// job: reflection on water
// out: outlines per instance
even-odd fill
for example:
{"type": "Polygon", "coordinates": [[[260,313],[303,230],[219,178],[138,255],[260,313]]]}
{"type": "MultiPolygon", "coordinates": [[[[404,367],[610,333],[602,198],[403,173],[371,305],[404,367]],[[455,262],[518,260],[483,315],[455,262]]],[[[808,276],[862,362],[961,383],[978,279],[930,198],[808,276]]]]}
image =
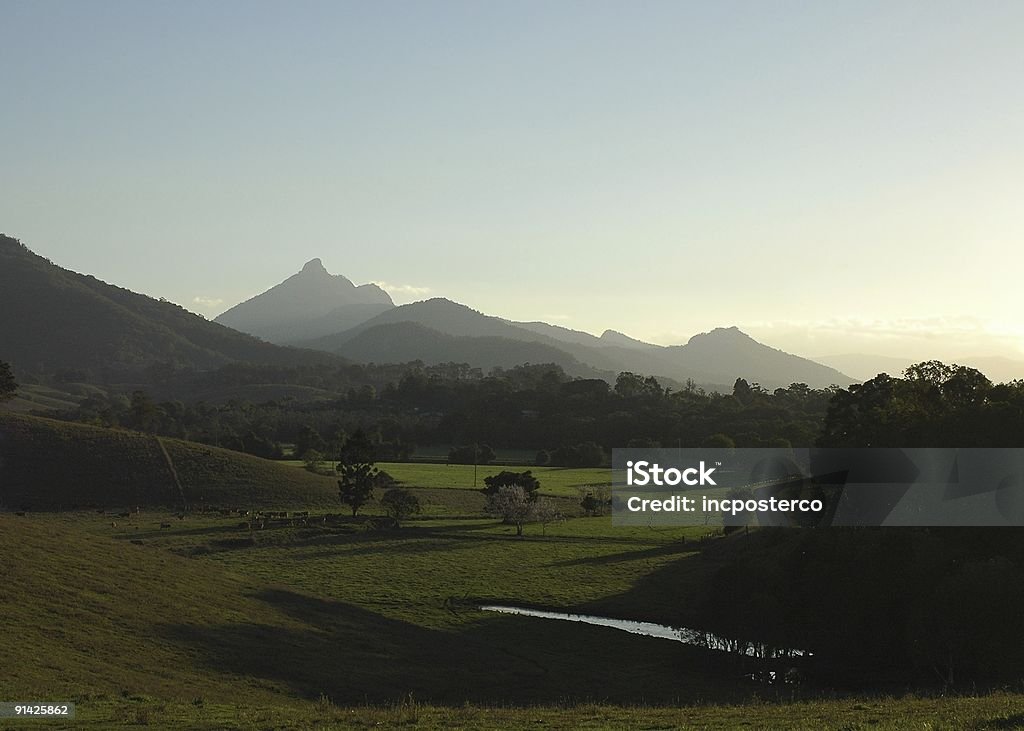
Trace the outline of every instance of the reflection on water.
{"type": "Polygon", "coordinates": [[[484,605],[479,607],[482,611],[486,611],[577,622],[614,628],[636,634],[672,640],[699,647],[715,650],[741,653],[752,657],[767,658],[798,657],[809,657],[812,653],[792,648],[775,648],[756,643],[742,643],[726,639],[711,633],[688,628],[677,628],[654,623],[601,617],[589,615],[563,613],[500,605],[484,605]]]}

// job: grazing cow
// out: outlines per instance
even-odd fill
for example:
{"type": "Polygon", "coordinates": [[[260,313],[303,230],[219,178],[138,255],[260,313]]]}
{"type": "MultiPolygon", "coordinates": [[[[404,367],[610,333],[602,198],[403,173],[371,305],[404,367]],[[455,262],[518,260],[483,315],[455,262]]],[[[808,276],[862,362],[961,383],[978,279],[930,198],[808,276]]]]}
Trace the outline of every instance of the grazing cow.
{"type": "Polygon", "coordinates": [[[160,529],[167,529],[171,528],[171,524],[170,523],[162,522],[160,525],[160,529]]]}

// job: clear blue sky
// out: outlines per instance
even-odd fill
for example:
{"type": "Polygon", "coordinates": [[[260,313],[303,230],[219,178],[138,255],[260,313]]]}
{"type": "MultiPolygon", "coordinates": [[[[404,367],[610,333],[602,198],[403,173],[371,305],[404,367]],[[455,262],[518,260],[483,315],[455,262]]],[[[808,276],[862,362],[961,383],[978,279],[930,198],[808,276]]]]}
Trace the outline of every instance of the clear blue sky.
{"type": "Polygon", "coordinates": [[[1024,263],[1024,2],[642,2],[15,2],[0,0],[0,229],[64,266],[212,315],[272,285],[315,257],[356,282],[386,281],[400,302],[430,296],[448,297],[506,318],[547,320],[597,333],[608,327],[662,342],[683,341],[695,332],[733,323],[771,344],[808,355],[856,351],[946,357],[965,352],[1024,357],[1022,271],[1024,263]]]}

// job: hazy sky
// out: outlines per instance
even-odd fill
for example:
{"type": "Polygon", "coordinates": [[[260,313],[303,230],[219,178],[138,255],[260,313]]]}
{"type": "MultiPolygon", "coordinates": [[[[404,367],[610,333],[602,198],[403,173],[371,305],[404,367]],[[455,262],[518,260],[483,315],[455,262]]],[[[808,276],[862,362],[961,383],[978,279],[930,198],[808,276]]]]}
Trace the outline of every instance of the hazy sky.
{"type": "Polygon", "coordinates": [[[61,265],[213,315],[285,278],[313,256],[356,282],[386,281],[399,302],[442,295],[511,319],[541,319],[598,333],[608,327],[660,342],[682,342],[695,332],[733,323],[774,346],[811,356],[854,351],[949,358],[965,353],[1024,356],[1024,42],[1024,2],[464,2],[0,2],[0,228],[61,265]]]}

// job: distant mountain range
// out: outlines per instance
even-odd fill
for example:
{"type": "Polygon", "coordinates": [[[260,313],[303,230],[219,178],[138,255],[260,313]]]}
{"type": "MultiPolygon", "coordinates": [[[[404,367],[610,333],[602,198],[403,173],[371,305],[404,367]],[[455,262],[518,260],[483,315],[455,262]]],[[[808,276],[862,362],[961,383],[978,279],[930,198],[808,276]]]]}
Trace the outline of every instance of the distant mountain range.
{"type": "Polygon", "coordinates": [[[392,308],[345,331],[301,343],[306,347],[325,350],[363,361],[411,360],[468,362],[472,365],[507,367],[525,362],[557,362],[572,375],[607,378],[625,370],[655,376],[678,387],[689,379],[707,388],[730,389],[737,376],[767,387],[787,386],[798,381],[812,386],[849,385],[853,380],[836,370],[761,344],[735,328],[722,328],[694,337],[686,345],[665,347],[645,343],[608,330],[600,337],[543,323],[519,323],[484,314],[446,299],[437,298],[392,308]],[[416,330],[394,328],[400,323],[417,324],[416,330]],[[427,347],[429,341],[445,342],[445,348],[427,347]],[[486,351],[487,360],[474,360],[486,351]],[[487,339],[487,343],[473,342],[477,339],[487,339]]]}
{"type": "Polygon", "coordinates": [[[623,370],[656,377],[676,389],[690,379],[704,388],[728,391],[738,376],[771,389],[799,381],[814,387],[851,384],[854,380],[833,368],[763,345],[731,326],[695,336],[685,345],[665,347],[642,342],[611,330],[598,336],[541,322],[516,322],[485,314],[441,297],[396,307],[387,293],[373,283],[357,286],[343,276],[329,274],[318,258],[307,263],[301,271],[261,294],[231,308],[211,322],[172,303],[154,299],[60,267],[32,252],[15,239],[0,235],[0,359],[11,361],[20,372],[54,372],[60,369],[84,369],[105,380],[161,363],[204,370],[236,362],[280,365],[361,362],[395,363],[419,360],[429,364],[456,362],[486,369],[532,363],[556,363],[572,376],[613,380],[623,370]]]}
{"type": "Polygon", "coordinates": [[[90,370],[94,375],[127,374],[160,362],[206,370],[234,362],[279,365],[345,362],[339,358],[322,352],[281,347],[209,321],[170,302],[154,299],[62,268],[29,250],[15,238],[0,234],[0,359],[10,361],[19,373],[52,372],[62,369],[90,370]]]}
{"type": "Polygon", "coordinates": [[[771,388],[802,382],[812,386],[849,385],[853,380],[836,369],[765,346],[735,328],[723,328],[693,337],[687,345],[664,347],[640,341],[609,329],[599,336],[542,322],[517,322],[485,314],[442,297],[396,307],[385,293],[374,285],[356,286],[345,277],[328,273],[319,259],[313,259],[296,274],[263,293],[224,312],[216,321],[279,343],[288,343],[329,352],[363,362],[465,362],[484,369],[545,362],[557,363],[573,376],[612,379],[622,370],[652,375],[677,388],[689,379],[706,388],[730,389],[738,376],[771,388]]]}

